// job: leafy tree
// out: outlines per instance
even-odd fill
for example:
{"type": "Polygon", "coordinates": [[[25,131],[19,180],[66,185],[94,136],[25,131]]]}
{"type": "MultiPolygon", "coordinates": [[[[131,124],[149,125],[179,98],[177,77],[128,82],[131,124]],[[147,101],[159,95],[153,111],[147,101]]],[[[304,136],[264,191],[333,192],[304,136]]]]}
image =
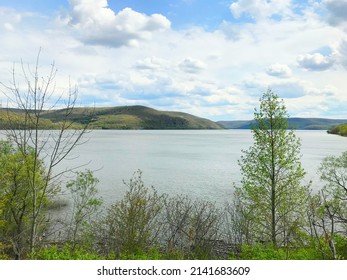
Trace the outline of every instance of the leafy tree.
{"type": "Polygon", "coordinates": [[[260,242],[271,243],[274,248],[278,246],[287,246],[295,237],[303,222],[304,205],[308,194],[308,187],[300,185],[305,174],[300,162],[300,141],[296,136],[293,130],[287,130],[288,126],[287,120],[288,116],[283,100],[279,100],[278,96],[269,89],[260,100],[260,110],[255,109],[254,118],[255,124],[252,128],[254,143],[248,150],[244,151],[239,162],[242,174],[242,186],[236,188],[236,195],[243,206],[247,208],[247,215],[252,224],[253,242],[260,242]]]}
{"type": "Polygon", "coordinates": [[[48,196],[42,194],[44,187],[43,178],[46,176],[42,161],[35,162],[35,157],[32,149],[28,149],[26,156],[15,147],[6,141],[0,141],[0,171],[1,175],[0,184],[0,229],[2,233],[3,241],[6,245],[11,245],[13,254],[16,259],[19,259],[29,251],[30,247],[30,243],[27,237],[30,230],[30,226],[33,220],[32,211],[32,204],[33,194],[30,190],[29,186],[30,174],[35,171],[35,182],[38,193],[42,199],[41,204],[42,210],[37,218],[42,223],[37,233],[41,235],[45,225],[45,210],[49,200],[48,196]],[[36,163],[36,170],[32,167],[36,163]]]}
{"type": "Polygon", "coordinates": [[[27,179],[26,190],[30,204],[26,209],[30,209],[31,213],[30,224],[30,229],[22,232],[23,238],[29,241],[29,249],[32,253],[40,240],[40,231],[43,221],[40,217],[44,209],[45,199],[55,193],[56,189],[56,183],[59,177],[62,173],[72,171],[73,168],[68,168],[62,172],[55,173],[56,167],[65,159],[69,156],[74,148],[81,143],[82,137],[86,131],[87,123],[82,129],[76,130],[73,122],[70,118],[74,109],[77,98],[77,88],[70,85],[64,96],[60,95],[55,92],[56,88],[55,81],[57,71],[53,62],[47,75],[41,73],[39,65],[40,55],[40,51],[33,67],[22,62],[19,73],[14,64],[12,72],[12,80],[7,84],[0,82],[3,92],[8,99],[8,104],[14,109],[8,109],[6,115],[1,117],[6,123],[6,128],[5,135],[21,154],[23,164],[27,179]],[[48,110],[53,114],[58,113],[53,109],[60,104],[64,104],[65,109],[59,110],[60,121],[54,131],[41,131],[44,120],[44,115],[48,110]],[[45,169],[44,175],[40,170],[45,169]]]}
{"type": "Polygon", "coordinates": [[[95,178],[90,170],[86,170],[85,172],[77,172],[77,175],[75,179],[67,183],[66,188],[70,191],[72,198],[73,203],[72,207],[71,220],[68,226],[67,233],[67,240],[71,241],[72,245],[72,249],[75,249],[76,244],[86,228],[87,230],[93,218],[99,209],[102,204],[101,198],[97,197],[98,191],[96,187],[99,179],[95,178]]]}

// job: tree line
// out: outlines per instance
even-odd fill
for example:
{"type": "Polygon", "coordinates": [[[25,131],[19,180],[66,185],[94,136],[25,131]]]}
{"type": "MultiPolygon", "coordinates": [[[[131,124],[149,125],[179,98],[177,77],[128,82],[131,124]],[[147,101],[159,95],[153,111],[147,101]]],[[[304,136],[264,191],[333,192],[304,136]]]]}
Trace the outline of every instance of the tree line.
{"type": "Polygon", "coordinates": [[[294,131],[288,129],[288,115],[284,102],[270,89],[263,94],[254,113],[253,144],[248,150],[243,151],[239,163],[242,179],[240,183],[234,183],[234,195],[226,207],[218,207],[211,201],[195,200],[187,196],[159,194],[154,187],[145,185],[141,171],[137,171],[129,181],[123,181],[128,188],[122,199],[105,209],[97,190],[98,181],[91,171],[76,172],[73,168],[56,173],[56,167],[69,156],[75,147],[83,143],[83,137],[87,130],[88,124],[77,130],[69,117],[77,101],[77,88],[69,86],[65,103],[66,109],[57,129],[53,131],[40,131],[43,110],[57,105],[62,97],[56,96],[54,82],[56,71],[53,63],[46,77],[39,75],[39,54],[33,69],[21,62],[21,75],[17,75],[16,68],[12,72],[13,81],[8,85],[2,84],[3,91],[11,102],[24,112],[20,128],[10,113],[6,115],[9,126],[5,132],[6,140],[0,141],[0,259],[342,259],[347,257],[347,151],[340,156],[331,156],[324,159],[319,169],[319,175],[325,186],[316,193],[312,192],[310,184],[303,184],[305,172],[301,165],[300,142],[294,131]],[[69,196],[70,203],[63,216],[52,215],[56,210],[56,196],[64,190],[69,196]],[[61,176],[68,173],[76,176],[62,187],[61,176]]]}

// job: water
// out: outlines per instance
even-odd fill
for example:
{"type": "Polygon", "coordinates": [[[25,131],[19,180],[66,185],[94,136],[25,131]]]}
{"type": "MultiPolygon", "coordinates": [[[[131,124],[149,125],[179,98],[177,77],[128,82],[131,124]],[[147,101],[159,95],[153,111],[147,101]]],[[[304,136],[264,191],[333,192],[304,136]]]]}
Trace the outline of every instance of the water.
{"type": "MultiPolygon", "coordinates": [[[[152,131],[110,131],[93,131],[85,137],[90,138],[87,143],[77,148],[73,153],[80,156],[73,161],[64,163],[72,166],[89,162],[87,168],[95,170],[95,175],[100,180],[99,190],[106,203],[109,204],[122,197],[126,189],[122,180],[128,181],[136,170],[140,169],[143,173],[143,179],[147,185],[153,185],[159,193],[178,194],[184,194],[221,203],[231,200],[233,191],[233,183],[239,184],[241,177],[238,163],[243,149],[248,149],[252,144],[252,136],[250,130],[195,130],[189,131],[185,130],[167,131],[160,130],[152,131]]],[[[317,171],[322,159],[329,155],[339,155],[347,149],[347,138],[328,134],[324,131],[297,131],[296,133],[302,140],[302,164],[307,173],[306,182],[312,180],[312,188],[316,190],[322,187],[317,171]]]]}
{"type": "MultiPolygon", "coordinates": [[[[66,160],[60,165],[59,170],[89,163],[86,168],[94,170],[94,174],[100,181],[99,186],[99,192],[107,205],[121,198],[126,190],[123,180],[128,181],[136,170],[140,169],[143,173],[143,178],[146,185],[153,185],[160,193],[189,195],[193,197],[215,201],[219,204],[232,200],[233,183],[239,184],[241,177],[238,164],[241,154],[241,150],[249,148],[252,144],[252,135],[250,130],[158,130],[153,131],[143,130],[96,130],[89,133],[84,137],[89,141],[74,150],[72,156],[73,160],[66,160]]],[[[296,135],[302,139],[302,164],[307,173],[306,182],[312,180],[312,187],[315,191],[322,187],[317,171],[322,159],[329,155],[338,155],[347,150],[347,138],[334,135],[329,135],[324,131],[297,131],[296,135]]]]}

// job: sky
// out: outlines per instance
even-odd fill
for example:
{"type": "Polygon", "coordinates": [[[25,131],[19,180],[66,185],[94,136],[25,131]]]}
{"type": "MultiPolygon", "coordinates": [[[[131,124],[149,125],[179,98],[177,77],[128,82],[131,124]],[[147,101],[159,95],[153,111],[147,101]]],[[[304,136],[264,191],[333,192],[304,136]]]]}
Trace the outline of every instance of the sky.
{"type": "Polygon", "coordinates": [[[0,81],[3,85],[0,92],[0,106],[10,105],[5,86],[10,85],[13,71],[21,91],[26,90],[21,63],[28,69],[33,68],[39,52],[39,73],[46,78],[53,62],[57,70],[52,97],[67,96],[70,87],[78,86],[78,106],[106,106],[145,105],[159,110],[182,111],[213,120],[244,120],[253,118],[254,108],[259,107],[259,99],[267,89],[273,90],[283,100],[291,117],[347,118],[347,0],[300,1],[296,0],[88,0],[0,0],[0,81]]]}

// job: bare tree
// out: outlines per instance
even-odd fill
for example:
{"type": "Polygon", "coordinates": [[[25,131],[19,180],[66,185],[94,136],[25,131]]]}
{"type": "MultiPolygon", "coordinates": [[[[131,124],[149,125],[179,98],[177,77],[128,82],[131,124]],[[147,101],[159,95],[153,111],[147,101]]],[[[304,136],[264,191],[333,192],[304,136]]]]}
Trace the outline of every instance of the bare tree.
{"type": "Polygon", "coordinates": [[[335,241],[335,237],[338,232],[338,223],[335,216],[338,212],[339,207],[338,205],[338,201],[329,199],[323,189],[319,193],[311,197],[308,210],[308,215],[312,240],[314,241],[314,245],[321,255],[322,259],[337,259],[338,256],[337,253],[335,241]]]}
{"type": "Polygon", "coordinates": [[[30,206],[31,212],[28,218],[30,222],[30,230],[27,234],[28,246],[28,251],[32,252],[40,239],[39,229],[41,225],[46,220],[41,217],[44,210],[45,202],[57,189],[57,185],[55,184],[63,173],[71,171],[70,169],[55,173],[55,168],[65,159],[71,154],[72,150],[82,143],[81,139],[85,133],[87,128],[87,124],[75,130],[74,122],[70,119],[76,104],[78,91],[76,86],[72,86],[69,81],[68,91],[65,98],[63,93],[58,96],[56,94],[56,84],[55,82],[57,70],[53,61],[50,67],[47,75],[43,76],[40,72],[39,66],[40,58],[40,50],[33,68],[21,61],[20,65],[21,67],[19,73],[14,65],[12,71],[12,76],[11,81],[7,84],[1,83],[2,91],[8,99],[8,103],[12,108],[7,109],[6,119],[7,129],[5,133],[9,141],[14,144],[21,153],[24,159],[24,163],[28,180],[28,184],[27,188],[30,193],[30,206]],[[48,112],[59,112],[59,122],[54,123],[53,130],[42,130],[42,128],[48,128],[47,123],[52,124],[43,117],[48,112]],[[45,173],[42,180],[38,178],[38,171],[41,167],[41,163],[44,163],[45,173]],[[64,104],[64,109],[58,111],[58,104],[64,104]],[[35,155],[32,157],[28,155],[35,155]]]}
{"type": "Polygon", "coordinates": [[[166,251],[169,255],[173,256],[178,253],[182,253],[185,258],[193,258],[201,259],[214,257],[214,248],[220,238],[221,214],[219,209],[212,203],[207,201],[193,200],[186,196],[179,195],[165,200],[164,218],[164,227],[162,239],[165,243],[166,251]]]}

